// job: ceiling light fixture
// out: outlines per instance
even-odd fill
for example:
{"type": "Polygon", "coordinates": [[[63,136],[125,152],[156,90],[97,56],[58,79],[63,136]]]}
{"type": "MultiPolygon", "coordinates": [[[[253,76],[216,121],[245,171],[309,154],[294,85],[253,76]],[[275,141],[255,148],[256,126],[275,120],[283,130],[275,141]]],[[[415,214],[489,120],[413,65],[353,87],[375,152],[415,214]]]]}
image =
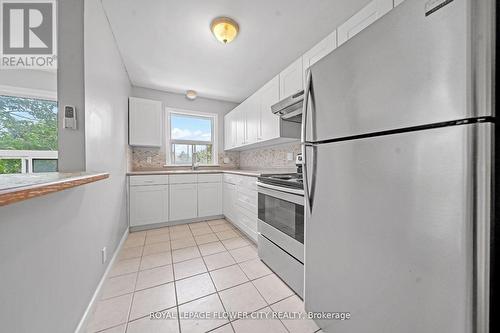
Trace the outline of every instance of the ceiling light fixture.
{"type": "Polygon", "coordinates": [[[193,90],[187,90],[185,95],[188,100],[195,100],[197,97],[197,92],[193,90]]]}
{"type": "Polygon", "coordinates": [[[211,30],[214,35],[216,39],[225,44],[232,42],[236,37],[239,31],[239,26],[237,22],[230,18],[226,17],[218,17],[213,20],[211,24],[211,30]]]}

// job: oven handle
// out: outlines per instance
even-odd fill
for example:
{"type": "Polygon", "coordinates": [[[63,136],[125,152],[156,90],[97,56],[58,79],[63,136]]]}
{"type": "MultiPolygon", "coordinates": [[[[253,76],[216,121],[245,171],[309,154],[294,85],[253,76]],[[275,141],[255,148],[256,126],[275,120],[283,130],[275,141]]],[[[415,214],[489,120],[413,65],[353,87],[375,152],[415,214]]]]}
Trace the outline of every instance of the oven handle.
{"type": "Polygon", "coordinates": [[[304,191],[300,189],[295,189],[287,188],[285,189],[282,187],[277,186],[264,183],[257,181],[256,184],[261,187],[286,193],[294,194],[303,196],[304,195],[304,191]]]}

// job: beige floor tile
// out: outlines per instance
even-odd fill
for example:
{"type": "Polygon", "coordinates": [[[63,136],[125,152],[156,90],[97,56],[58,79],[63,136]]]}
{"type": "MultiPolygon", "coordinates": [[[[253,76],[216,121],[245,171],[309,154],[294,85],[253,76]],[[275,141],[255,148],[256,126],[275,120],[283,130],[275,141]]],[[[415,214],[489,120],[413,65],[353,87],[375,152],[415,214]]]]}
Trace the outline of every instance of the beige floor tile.
{"type": "Polygon", "coordinates": [[[213,254],[226,251],[225,247],[223,245],[220,241],[216,241],[218,242],[215,242],[204,244],[199,245],[199,249],[202,255],[204,256],[213,254]]]}
{"type": "Polygon", "coordinates": [[[138,274],[137,280],[136,289],[137,290],[148,288],[174,281],[173,270],[171,265],[166,265],[168,266],[163,266],[141,271],[138,274]]]}
{"type": "Polygon", "coordinates": [[[241,268],[250,280],[251,280],[262,277],[273,273],[272,272],[260,259],[253,259],[255,260],[251,260],[243,262],[239,264],[241,268]]]}
{"type": "Polygon", "coordinates": [[[234,258],[237,262],[241,262],[249,260],[258,258],[258,254],[256,249],[252,246],[248,246],[244,247],[235,249],[229,251],[230,253],[234,258]]]}
{"type": "Polygon", "coordinates": [[[161,312],[167,314],[160,318],[152,318],[152,320],[149,316],[136,320],[132,321],[128,323],[127,332],[128,333],[178,333],[179,329],[177,315],[177,311],[175,307],[171,309],[166,311],[161,312]]]}
{"type": "Polygon", "coordinates": [[[166,241],[167,242],[162,242],[150,244],[145,245],[144,248],[143,254],[144,256],[153,254],[157,253],[166,252],[171,250],[170,246],[170,242],[166,241]]]}
{"type": "Polygon", "coordinates": [[[132,273],[130,274],[122,275],[106,279],[101,292],[101,299],[105,299],[122,295],[134,292],[136,281],[137,273],[132,273]]]}
{"type": "Polygon", "coordinates": [[[212,225],[211,228],[214,232],[220,232],[224,231],[233,230],[233,229],[232,225],[228,223],[223,223],[225,224],[212,225]]]}
{"type": "MultiPolygon", "coordinates": [[[[294,333],[312,333],[316,332],[319,328],[312,319],[282,319],[283,324],[285,325],[289,332],[294,333]]],[[[304,303],[298,296],[294,295],[270,306],[276,312],[282,312],[297,313],[301,312],[305,314],[304,303]]]]}
{"type": "Polygon", "coordinates": [[[125,333],[126,328],[126,324],[121,324],[123,325],[116,326],[112,328],[107,329],[102,331],[99,331],[99,333],[125,333]]]}
{"type": "Polygon", "coordinates": [[[139,265],[141,261],[141,258],[133,258],[135,259],[130,259],[118,261],[114,263],[113,267],[110,272],[109,277],[112,277],[125,274],[136,272],[139,270],[139,265]]]}
{"type": "Polygon", "coordinates": [[[140,266],[140,270],[148,269],[161,266],[168,265],[172,263],[172,259],[171,252],[162,252],[160,253],[143,256],[141,262],[140,266]]]}
{"type": "Polygon", "coordinates": [[[238,265],[234,265],[217,270],[211,271],[210,273],[217,289],[218,290],[222,290],[248,281],[248,279],[238,265]]]}
{"type": "Polygon", "coordinates": [[[225,224],[230,223],[227,220],[223,219],[215,219],[217,220],[213,220],[207,221],[207,224],[211,226],[223,224],[225,224]]]}
{"type": "Polygon", "coordinates": [[[175,263],[195,258],[202,256],[201,255],[197,247],[195,246],[193,247],[189,247],[181,249],[174,250],[172,253],[173,261],[175,263]]]}
{"type": "Polygon", "coordinates": [[[216,232],[217,237],[221,240],[223,240],[232,238],[239,237],[239,233],[238,235],[234,230],[225,230],[227,231],[216,232]]]}
{"type": "Polygon", "coordinates": [[[127,322],[128,314],[132,298],[132,294],[125,295],[104,300],[98,302],[94,313],[89,323],[88,328],[88,332],[95,332],[116,326],[127,322]]]}
{"type": "Polygon", "coordinates": [[[200,236],[195,236],[196,243],[199,245],[213,242],[218,241],[218,240],[217,236],[213,233],[208,233],[210,234],[198,235],[200,236]]]}
{"type": "MultiPolygon", "coordinates": [[[[179,315],[182,317],[182,313],[197,312],[223,312],[224,310],[219,298],[216,294],[214,294],[179,306],[179,315]]],[[[211,318],[213,319],[188,318],[180,318],[181,332],[187,332],[192,333],[205,332],[226,324],[228,320],[220,319],[211,318]]]]}
{"type": "Polygon", "coordinates": [[[257,289],[253,286],[254,285],[250,282],[240,285],[221,291],[219,294],[226,311],[231,312],[252,312],[263,308],[267,306],[266,302],[259,293],[257,289]]]}
{"type": "Polygon", "coordinates": [[[176,282],[177,298],[179,304],[185,303],[193,300],[216,292],[216,290],[208,273],[205,273],[177,281],[176,282]]]}
{"type": "Polygon", "coordinates": [[[123,249],[136,247],[143,246],[145,241],[145,237],[131,237],[133,238],[128,237],[125,241],[122,248],[124,248],[123,249]]]}
{"type": "Polygon", "coordinates": [[[130,239],[144,239],[146,235],[146,231],[139,231],[135,232],[130,232],[127,236],[127,240],[130,239]]]}
{"type": "Polygon", "coordinates": [[[122,248],[120,251],[118,258],[118,260],[122,260],[129,259],[138,258],[142,256],[143,248],[144,247],[140,246],[138,247],[122,248]]]}
{"type": "Polygon", "coordinates": [[[191,230],[192,234],[195,236],[199,236],[201,235],[213,233],[212,229],[207,225],[206,227],[199,227],[191,230]]]}
{"type": "Polygon", "coordinates": [[[186,238],[176,239],[171,241],[171,246],[172,250],[174,250],[188,247],[195,246],[196,246],[196,244],[194,238],[191,236],[190,238],[186,238]]]}
{"type": "Polygon", "coordinates": [[[175,225],[170,227],[170,232],[171,234],[174,233],[190,231],[189,225],[187,224],[181,224],[179,225],[175,225]]]}
{"type": "Polygon", "coordinates": [[[169,234],[170,230],[169,231],[169,227],[161,227],[163,228],[158,228],[149,230],[146,232],[147,236],[157,235],[162,234],[169,234]]]}
{"type": "Polygon", "coordinates": [[[193,235],[189,229],[186,231],[171,232],[170,235],[171,240],[178,240],[188,238],[192,238],[193,236],[193,235]]]}
{"type": "Polygon", "coordinates": [[[175,279],[177,280],[181,279],[202,273],[207,271],[205,264],[201,258],[192,259],[174,264],[174,271],[175,279]]]}
{"type": "Polygon", "coordinates": [[[163,233],[161,234],[157,234],[147,235],[145,242],[145,244],[150,244],[157,243],[166,242],[170,240],[170,236],[169,233],[163,233]]]}
{"type": "MultiPolygon", "coordinates": [[[[252,319],[243,319],[232,322],[233,326],[236,333],[253,333],[257,332],[276,333],[287,333],[286,329],[279,319],[260,319],[256,320],[252,319]]],[[[260,312],[269,312],[272,310],[268,308],[260,312]]]]}
{"type": "Polygon", "coordinates": [[[226,239],[222,240],[223,245],[227,248],[226,249],[230,250],[238,248],[243,247],[250,245],[250,242],[241,237],[238,237],[234,238],[226,239]]]}
{"type": "Polygon", "coordinates": [[[227,251],[219,253],[203,257],[204,260],[209,270],[213,270],[225,267],[232,265],[236,263],[232,256],[231,256],[227,251]]]}
{"type": "Polygon", "coordinates": [[[232,326],[229,324],[227,324],[223,326],[216,329],[212,331],[209,332],[211,333],[234,333],[232,326]]]}
{"type": "Polygon", "coordinates": [[[174,283],[170,283],[163,285],[135,292],[131,309],[130,318],[131,320],[145,316],[150,314],[150,312],[161,311],[172,307],[176,305],[175,290],[174,283]]]}
{"type": "Polygon", "coordinates": [[[209,227],[208,223],[204,221],[200,222],[198,222],[190,223],[189,226],[191,230],[197,229],[200,228],[205,228],[209,227]]]}
{"type": "Polygon", "coordinates": [[[274,274],[271,274],[253,281],[254,284],[266,301],[270,304],[281,300],[294,294],[294,292],[283,282],[274,274]]]}

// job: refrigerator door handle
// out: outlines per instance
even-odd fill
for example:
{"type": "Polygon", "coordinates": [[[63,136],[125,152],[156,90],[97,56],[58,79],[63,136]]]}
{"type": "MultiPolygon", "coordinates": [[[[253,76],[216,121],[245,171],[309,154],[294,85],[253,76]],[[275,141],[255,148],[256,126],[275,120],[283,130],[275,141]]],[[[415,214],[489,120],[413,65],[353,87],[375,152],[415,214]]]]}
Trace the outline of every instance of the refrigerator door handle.
{"type": "Polygon", "coordinates": [[[309,68],[307,71],[306,86],[305,84],[302,118],[301,131],[302,129],[301,138],[302,149],[303,163],[303,172],[304,194],[305,198],[310,211],[312,210],[312,202],[310,193],[309,188],[308,174],[307,159],[307,153],[306,148],[309,144],[306,144],[307,124],[307,117],[308,109],[309,97],[311,90],[312,74],[309,68]]]}

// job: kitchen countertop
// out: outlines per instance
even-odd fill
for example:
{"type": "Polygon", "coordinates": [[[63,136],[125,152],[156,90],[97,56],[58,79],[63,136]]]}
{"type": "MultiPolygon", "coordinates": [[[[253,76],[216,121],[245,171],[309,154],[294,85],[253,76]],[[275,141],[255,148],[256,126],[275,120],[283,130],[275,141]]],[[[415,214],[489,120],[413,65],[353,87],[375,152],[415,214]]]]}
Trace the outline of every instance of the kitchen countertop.
{"type": "Polygon", "coordinates": [[[0,175],[0,207],[17,202],[56,192],[105,179],[109,177],[109,173],[88,173],[84,172],[70,173],[61,173],[56,172],[52,173],[18,174],[10,174],[0,175]]]}
{"type": "Polygon", "coordinates": [[[134,171],[126,173],[129,176],[152,175],[164,175],[187,174],[213,174],[224,173],[241,175],[246,176],[250,176],[257,177],[263,174],[271,173],[275,174],[286,173],[293,173],[297,171],[294,169],[279,169],[257,170],[233,169],[220,169],[216,170],[210,169],[204,170],[171,170],[149,171],[134,171]]]}

